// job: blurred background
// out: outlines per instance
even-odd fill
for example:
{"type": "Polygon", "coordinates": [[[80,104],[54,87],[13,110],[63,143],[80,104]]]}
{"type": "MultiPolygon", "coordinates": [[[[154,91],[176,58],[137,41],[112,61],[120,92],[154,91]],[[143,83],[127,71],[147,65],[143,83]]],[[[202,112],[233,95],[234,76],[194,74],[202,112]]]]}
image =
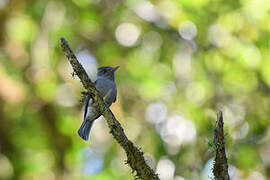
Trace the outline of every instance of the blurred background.
{"type": "Polygon", "coordinates": [[[270,179],[270,53],[270,3],[266,0],[149,0],[73,0],[69,1],[59,0],[0,0],[0,179],[38,180],[77,179],[110,180],[134,179],[130,168],[124,164],[126,158],[123,151],[110,134],[106,122],[101,118],[95,122],[89,142],[83,141],[76,133],[82,121],[82,103],[80,103],[82,87],[77,77],[71,77],[72,69],[60,48],[60,37],[65,37],[90,76],[94,81],[97,66],[122,66],[116,73],[116,81],[118,85],[118,93],[117,102],[110,107],[122,125],[128,137],[137,145],[143,148],[148,163],[160,176],[162,180],[205,180],[213,178],[211,172],[214,154],[211,145],[217,109],[222,109],[224,116],[227,152],[232,180],[263,180],[270,179]]]}

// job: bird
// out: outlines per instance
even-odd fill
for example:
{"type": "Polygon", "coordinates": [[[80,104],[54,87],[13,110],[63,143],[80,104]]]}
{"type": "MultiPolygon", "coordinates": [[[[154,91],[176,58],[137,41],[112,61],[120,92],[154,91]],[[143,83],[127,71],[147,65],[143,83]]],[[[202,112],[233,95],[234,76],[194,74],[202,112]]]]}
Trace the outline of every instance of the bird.
{"type": "MultiPolygon", "coordinates": [[[[117,94],[117,87],[115,81],[115,71],[119,69],[120,66],[111,67],[109,66],[106,66],[98,68],[96,81],[95,82],[95,86],[96,88],[99,92],[104,101],[105,105],[109,108],[110,107],[112,103],[116,102],[117,94]]],[[[101,116],[101,114],[98,109],[97,105],[91,97],[87,94],[84,98],[84,103],[83,107],[84,111],[84,119],[82,124],[78,131],[79,136],[83,139],[83,140],[88,141],[90,133],[91,128],[95,120],[101,116]]]]}

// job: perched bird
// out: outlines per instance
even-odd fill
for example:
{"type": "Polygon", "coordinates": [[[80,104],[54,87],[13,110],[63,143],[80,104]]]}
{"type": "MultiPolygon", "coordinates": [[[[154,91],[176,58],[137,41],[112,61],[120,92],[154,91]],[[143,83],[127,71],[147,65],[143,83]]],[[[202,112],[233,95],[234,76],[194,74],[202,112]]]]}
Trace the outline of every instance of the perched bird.
{"type": "MultiPolygon", "coordinates": [[[[95,82],[95,86],[96,88],[99,92],[103,99],[107,107],[110,107],[112,103],[116,101],[117,93],[117,88],[115,82],[115,72],[120,66],[113,67],[105,66],[107,67],[102,67],[98,68],[97,78],[95,82]]],[[[79,136],[83,139],[87,141],[89,138],[90,131],[94,121],[101,116],[101,115],[97,108],[97,105],[92,98],[88,95],[86,95],[84,99],[84,120],[79,130],[78,131],[79,136]]]]}

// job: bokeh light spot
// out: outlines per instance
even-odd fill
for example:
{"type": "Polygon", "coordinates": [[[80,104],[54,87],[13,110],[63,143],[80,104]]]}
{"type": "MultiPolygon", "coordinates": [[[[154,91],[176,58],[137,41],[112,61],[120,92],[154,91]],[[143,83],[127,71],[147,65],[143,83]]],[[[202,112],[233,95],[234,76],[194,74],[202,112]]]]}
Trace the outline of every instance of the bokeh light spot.
{"type": "Polygon", "coordinates": [[[94,150],[87,147],[88,148],[83,149],[82,154],[83,157],[82,172],[85,177],[93,176],[93,175],[98,173],[99,172],[103,169],[103,165],[104,161],[103,157],[101,156],[96,152],[94,150]]]}
{"type": "Polygon", "coordinates": [[[117,40],[121,45],[129,47],[135,45],[140,35],[140,29],[135,25],[134,24],[125,22],[126,23],[122,23],[116,28],[115,35],[115,36],[117,40]]]}
{"type": "Polygon", "coordinates": [[[170,180],[172,179],[174,175],[175,167],[174,163],[170,160],[166,158],[162,158],[164,159],[160,159],[158,162],[156,170],[156,173],[159,174],[160,179],[163,180],[170,180]]]}
{"type": "Polygon", "coordinates": [[[167,109],[166,105],[160,102],[155,102],[157,103],[153,103],[149,104],[146,110],[145,115],[146,120],[151,123],[155,124],[160,123],[166,119],[167,113],[167,109]]]}
{"type": "Polygon", "coordinates": [[[151,32],[146,33],[143,39],[143,45],[145,48],[146,49],[151,52],[155,52],[155,51],[159,50],[160,46],[161,48],[162,42],[162,38],[159,33],[154,31],[149,31],[151,32]]]}
{"type": "Polygon", "coordinates": [[[181,117],[182,116],[177,115],[173,115],[168,118],[164,124],[164,126],[160,129],[160,133],[162,138],[168,145],[178,147],[182,144],[186,144],[193,143],[196,139],[196,128],[192,122],[181,117]]]}
{"type": "Polygon", "coordinates": [[[13,167],[11,163],[7,157],[2,154],[0,154],[0,179],[10,179],[13,175],[13,167]]]}
{"type": "Polygon", "coordinates": [[[8,21],[7,22],[6,29],[8,34],[10,38],[24,42],[26,42],[31,41],[35,34],[37,30],[36,24],[33,21],[29,16],[21,15],[17,15],[19,16],[13,17],[8,21]]]}
{"type": "Polygon", "coordinates": [[[192,102],[200,103],[201,102],[205,99],[206,92],[204,86],[200,83],[192,82],[194,83],[191,83],[187,86],[186,91],[186,95],[187,99],[191,101],[192,102]]]}
{"type": "Polygon", "coordinates": [[[89,77],[92,81],[93,82],[95,81],[97,72],[98,65],[96,60],[94,56],[92,56],[92,54],[87,50],[78,51],[80,52],[76,54],[78,61],[81,63],[89,77]]]}
{"type": "Polygon", "coordinates": [[[258,48],[254,45],[251,45],[247,46],[247,47],[243,49],[242,56],[246,64],[251,67],[258,67],[259,63],[260,65],[261,59],[261,54],[258,48]]]}
{"type": "Polygon", "coordinates": [[[214,46],[221,47],[231,47],[232,41],[230,33],[228,32],[226,28],[219,24],[214,24],[210,26],[208,32],[208,36],[210,41],[214,46]]]}
{"type": "Polygon", "coordinates": [[[187,40],[191,40],[195,37],[197,33],[197,29],[195,24],[193,22],[189,21],[186,21],[180,24],[178,29],[179,33],[183,39],[187,40]]]}

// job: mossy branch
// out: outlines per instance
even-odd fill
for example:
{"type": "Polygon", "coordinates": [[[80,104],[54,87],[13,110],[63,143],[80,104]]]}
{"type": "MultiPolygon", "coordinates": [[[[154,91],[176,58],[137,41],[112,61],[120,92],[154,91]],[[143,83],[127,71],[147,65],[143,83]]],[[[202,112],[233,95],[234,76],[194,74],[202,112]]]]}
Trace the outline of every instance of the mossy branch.
{"type": "Polygon", "coordinates": [[[99,93],[96,89],[93,82],[91,81],[86,72],[82,66],[79,62],[69,46],[67,41],[62,36],[61,41],[61,47],[68,60],[72,66],[74,71],[74,74],[78,76],[83,86],[97,103],[99,110],[102,114],[106,121],[110,129],[110,132],[116,140],[124,150],[127,156],[127,163],[131,167],[132,171],[136,173],[136,178],[144,180],[159,180],[158,174],[155,174],[152,168],[148,166],[144,158],[144,153],[138,148],[127,138],[121,125],[117,120],[113,114],[110,109],[105,106],[104,102],[99,93]]]}
{"type": "Polygon", "coordinates": [[[215,156],[213,171],[214,176],[215,180],[230,180],[230,178],[228,172],[228,167],[226,153],[225,148],[225,144],[223,126],[223,118],[222,111],[219,111],[217,115],[217,119],[216,124],[214,130],[214,143],[216,155],[215,156]]]}

